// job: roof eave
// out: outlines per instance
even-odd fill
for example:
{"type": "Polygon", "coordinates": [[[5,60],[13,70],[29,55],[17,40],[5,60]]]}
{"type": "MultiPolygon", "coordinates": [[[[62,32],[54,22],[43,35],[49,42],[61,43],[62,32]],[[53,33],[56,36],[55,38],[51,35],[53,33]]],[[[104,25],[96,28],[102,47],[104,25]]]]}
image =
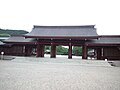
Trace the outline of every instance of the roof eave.
{"type": "Polygon", "coordinates": [[[120,46],[120,44],[118,43],[86,43],[87,46],[120,46]]]}
{"type": "Polygon", "coordinates": [[[56,39],[54,38],[59,39],[98,39],[100,37],[98,36],[27,36],[29,35],[23,37],[28,38],[47,38],[47,39],[51,38],[56,39]]]}

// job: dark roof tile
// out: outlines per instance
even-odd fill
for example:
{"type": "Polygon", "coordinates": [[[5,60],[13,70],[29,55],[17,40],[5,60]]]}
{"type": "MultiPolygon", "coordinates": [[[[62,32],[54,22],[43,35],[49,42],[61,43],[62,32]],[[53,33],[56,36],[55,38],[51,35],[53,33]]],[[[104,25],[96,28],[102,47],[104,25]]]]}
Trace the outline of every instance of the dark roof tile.
{"type": "Polygon", "coordinates": [[[88,43],[95,44],[120,44],[120,37],[111,37],[107,36],[109,37],[105,36],[107,37],[99,37],[101,38],[94,40],[92,40],[88,43]]]}
{"type": "Polygon", "coordinates": [[[19,36],[13,36],[3,41],[4,42],[31,42],[36,40],[31,38],[26,38],[25,40],[25,37],[19,36]]]}
{"type": "Polygon", "coordinates": [[[42,36],[40,37],[44,36],[45,38],[45,36],[49,37],[47,36],[52,37],[58,37],[56,36],[60,37],[58,36],[63,37],[74,37],[89,36],[97,36],[98,34],[96,32],[96,28],[94,28],[94,25],[87,25],[85,26],[34,26],[34,27],[30,33],[26,34],[26,36],[42,36]]]}

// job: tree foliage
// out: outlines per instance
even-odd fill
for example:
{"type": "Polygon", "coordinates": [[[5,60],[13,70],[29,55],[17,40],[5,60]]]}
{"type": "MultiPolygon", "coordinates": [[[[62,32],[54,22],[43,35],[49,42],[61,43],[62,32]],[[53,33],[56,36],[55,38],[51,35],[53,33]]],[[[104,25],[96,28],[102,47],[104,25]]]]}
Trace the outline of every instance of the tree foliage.
{"type": "Polygon", "coordinates": [[[52,48],[49,46],[45,46],[45,50],[50,50],[52,48]]]}
{"type": "MultiPolygon", "coordinates": [[[[56,49],[57,56],[58,55],[67,55],[68,53],[68,49],[61,46],[57,46],[56,49]]],[[[77,56],[81,56],[82,54],[82,47],[74,46],[73,49],[73,54],[77,56]]],[[[51,46],[46,46],[45,49],[45,51],[50,51],[51,50],[51,46]]]]}
{"type": "Polygon", "coordinates": [[[17,35],[21,35],[29,33],[28,32],[24,30],[16,30],[4,29],[0,29],[0,35],[2,36],[11,35],[9,36],[17,35]]]}
{"type": "MultiPolygon", "coordinates": [[[[59,55],[67,55],[68,53],[68,49],[61,46],[57,46],[56,49],[56,54],[59,55]]],[[[45,46],[45,51],[46,53],[50,53],[51,52],[47,52],[51,50],[51,46],[45,46]]]]}
{"type": "Polygon", "coordinates": [[[57,50],[56,51],[58,55],[67,55],[68,53],[68,49],[61,46],[57,46],[57,50]]]}
{"type": "Polygon", "coordinates": [[[82,47],[74,46],[73,49],[73,54],[77,56],[81,56],[82,54],[82,47]]]}
{"type": "Polygon", "coordinates": [[[0,32],[0,37],[9,37],[11,35],[7,34],[1,34],[0,32]]]}

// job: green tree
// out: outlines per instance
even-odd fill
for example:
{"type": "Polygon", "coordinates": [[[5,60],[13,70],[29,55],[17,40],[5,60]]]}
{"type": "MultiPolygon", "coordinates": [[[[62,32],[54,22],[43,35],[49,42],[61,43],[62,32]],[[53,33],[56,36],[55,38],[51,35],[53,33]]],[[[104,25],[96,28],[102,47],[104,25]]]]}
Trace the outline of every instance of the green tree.
{"type": "Polygon", "coordinates": [[[73,49],[73,54],[77,56],[81,56],[82,54],[82,47],[78,46],[80,47],[76,46],[74,46],[73,49]]]}
{"type": "Polygon", "coordinates": [[[50,54],[51,47],[49,46],[45,46],[45,49],[44,50],[46,54],[50,54]]]}
{"type": "Polygon", "coordinates": [[[10,35],[8,34],[0,34],[0,37],[10,37],[10,35]]]}
{"type": "Polygon", "coordinates": [[[50,50],[50,46],[45,46],[45,50],[50,50]]]}
{"type": "Polygon", "coordinates": [[[61,46],[57,46],[57,47],[56,51],[58,55],[64,55],[68,54],[68,49],[61,46]]]}
{"type": "Polygon", "coordinates": [[[29,33],[27,31],[23,30],[16,30],[4,29],[0,29],[0,34],[7,34],[12,36],[15,35],[23,35],[29,33]]]}

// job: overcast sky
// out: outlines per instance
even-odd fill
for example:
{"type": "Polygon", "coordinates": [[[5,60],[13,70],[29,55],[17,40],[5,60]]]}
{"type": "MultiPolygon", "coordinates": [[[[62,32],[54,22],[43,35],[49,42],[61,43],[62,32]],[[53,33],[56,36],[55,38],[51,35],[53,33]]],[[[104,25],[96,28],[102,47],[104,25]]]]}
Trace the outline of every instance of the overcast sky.
{"type": "Polygon", "coordinates": [[[35,25],[92,25],[96,25],[98,35],[120,35],[120,0],[0,0],[0,28],[7,29],[21,29],[26,30],[30,32],[32,29],[34,24],[35,25]]]}

